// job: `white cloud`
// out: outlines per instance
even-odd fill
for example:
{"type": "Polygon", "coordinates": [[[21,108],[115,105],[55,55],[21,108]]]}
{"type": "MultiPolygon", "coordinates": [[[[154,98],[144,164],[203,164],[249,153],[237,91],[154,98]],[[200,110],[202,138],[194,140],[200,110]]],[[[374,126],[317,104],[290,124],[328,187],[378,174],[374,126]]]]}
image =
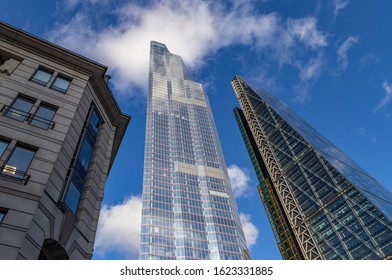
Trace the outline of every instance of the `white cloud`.
{"type": "Polygon", "coordinates": [[[295,38],[296,38],[306,46],[312,49],[318,49],[316,48],[327,46],[326,36],[317,29],[317,22],[316,18],[312,17],[304,17],[306,18],[294,19],[289,19],[287,23],[288,23],[288,29],[290,34],[295,38]]]}
{"type": "Polygon", "coordinates": [[[103,258],[107,255],[114,253],[120,254],[127,259],[138,259],[140,240],[141,218],[142,201],[140,197],[136,196],[131,196],[126,199],[120,204],[111,206],[103,205],[100,215],[99,222],[95,244],[94,253],[103,258]]]}
{"type": "Polygon", "coordinates": [[[355,44],[359,43],[359,38],[356,36],[349,36],[342,44],[338,49],[338,53],[337,51],[338,56],[337,60],[339,64],[339,68],[342,70],[345,70],[348,66],[348,60],[347,53],[350,48],[355,44]]]}
{"type": "Polygon", "coordinates": [[[305,66],[301,67],[300,68],[300,77],[301,81],[308,81],[312,79],[317,78],[320,74],[323,66],[325,62],[324,61],[324,57],[321,55],[318,56],[310,60],[305,66]]]}
{"type": "Polygon", "coordinates": [[[247,214],[241,213],[240,214],[240,218],[243,228],[248,247],[250,249],[256,242],[259,234],[259,230],[258,229],[251,221],[251,216],[247,214]]]}
{"type": "Polygon", "coordinates": [[[374,112],[385,107],[386,106],[392,101],[392,84],[390,84],[386,81],[384,81],[383,84],[383,88],[385,92],[385,96],[384,97],[378,104],[375,108],[373,112],[374,112]]]}
{"type": "MultiPolygon", "coordinates": [[[[152,1],[148,4],[136,4],[130,1],[118,3],[106,2],[105,8],[99,9],[94,8],[97,0],[88,0],[69,22],[56,24],[52,31],[47,34],[48,39],[109,66],[109,71],[113,78],[112,83],[120,93],[132,95],[132,87],[146,88],[148,75],[149,44],[152,39],[166,44],[170,51],[181,56],[189,68],[199,68],[205,65],[206,58],[216,53],[219,49],[237,44],[246,45],[266,54],[271,63],[287,64],[297,68],[298,61],[306,62],[310,56],[301,56],[304,47],[318,56],[318,51],[327,45],[326,36],[317,29],[317,20],[313,17],[283,20],[277,13],[260,14],[255,7],[256,1],[233,1],[227,6],[215,1],[192,1],[158,0],[152,1]]],[[[81,0],[72,0],[67,4],[72,6],[79,4],[81,0]]]]}
{"type": "Polygon", "coordinates": [[[334,9],[333,13],[335,17],[337,17],[340,11],[341,10],[345,8],[349,3],[349,1],[347,0],[335,0],[333,1],[334,9]]]}
{"type": "Polygon", "coordinates": [[[300,80],[299,84],[295,87],[297,94],[293,100],[299,103],[304,104],[310,102],[311,98],[310,89],[317,79],[318,79],[322,72],[326,63],[324,54],[320,52],[317,57],[315,57],[308,61],[307,64],[301,65],[303,64],[298,63],[297,67],[299,70],[299,74],[300,80]]]}
{"type": "Polygon", "coordinates": [[[234,195],[236,197],[246,196],[247,194],[248,188],[248,184],[250,180],[250,178],[246,169],[242,169],[236,165],[235,164],[231,165],[227,168],[227,169],[230,179],[234,195]]]}
{"type": "Polygon", "coordinates": [[[115,73],[113,77],[116,85],[122,91],[132,84],[143,88],[147,86],[149,50],[149,42],[153,40],[165,43],[171,52],[177,54],[183,58],[189,68],[202,66],[206,56],[214,53],[220,48],[237,42],[250,43],[252,38],[267,36],[273,27],[268,23],[274,20],[274,16],[256,16],[243,14],[244,4],[235,10],[227,12],[221,5],[204,1],[186,1],[162,0],[153,2],[150,6],[144,7],[137,4],[128,3],[111,11],[118,19],[117,24],[94,30],[94,36],[90,36],[95,24],[87,9],[76,14],[72,20],[68,23],[57,26],[48,36],[52,40],[63,46],[87,55],[110,66],[115,73]]]}

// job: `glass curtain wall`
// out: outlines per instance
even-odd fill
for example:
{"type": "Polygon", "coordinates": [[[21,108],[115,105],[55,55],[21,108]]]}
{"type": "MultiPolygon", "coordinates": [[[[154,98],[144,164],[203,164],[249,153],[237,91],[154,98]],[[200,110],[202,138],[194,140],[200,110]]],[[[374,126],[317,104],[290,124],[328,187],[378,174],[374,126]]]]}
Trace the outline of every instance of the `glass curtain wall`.
{"type": "Polygon", "coordinates": [[[141,236],[140,259],[245,259],[248,255],[245,240],[236,204],[233,195],[208,99],[201,84],[193,81],[180,57],[169,52],[165,45],[151,41],[148,102],[147,109],[147,122],[145,146],[142,223],[141,236]]]}
{"type": "MultiPolygon", "coordinates": [[[[237,76],[231,81],[245,115],[241,121],[246,123],[251,133],[244,135],[253,139],[261,156],[257,164],[268,170],[264,174],[272,185],[272,191],[279,197],[280,212],[288,223],[297,240],[293,243],[305,259],[392,259],[392,194],[303,120],[283,103],[273,96],[237,76]]],[[[280,225],[276,219],[271,222],[273,230],[280,225]]],[[[272,211],[271,205],[266,205],[267,211],[272,211]]]]}

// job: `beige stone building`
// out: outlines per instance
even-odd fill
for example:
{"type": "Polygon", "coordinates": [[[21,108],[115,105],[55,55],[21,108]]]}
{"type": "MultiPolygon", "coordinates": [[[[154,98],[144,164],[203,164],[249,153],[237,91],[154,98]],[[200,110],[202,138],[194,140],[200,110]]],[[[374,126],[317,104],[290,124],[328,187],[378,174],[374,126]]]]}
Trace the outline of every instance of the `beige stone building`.
{"type": "Polygon", "coordinates": [[[91,259],[104,189],[106,180],[130,119],[128,115],[122,113],[107,84],[107,67],[4,23],[0,22],[0,231],[0,259],[91,259]]]}

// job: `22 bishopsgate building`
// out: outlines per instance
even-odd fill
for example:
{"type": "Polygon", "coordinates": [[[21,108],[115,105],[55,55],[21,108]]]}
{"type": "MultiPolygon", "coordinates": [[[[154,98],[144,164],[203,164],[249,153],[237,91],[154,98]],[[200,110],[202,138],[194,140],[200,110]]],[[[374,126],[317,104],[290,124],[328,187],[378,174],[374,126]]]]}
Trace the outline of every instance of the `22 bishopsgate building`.
{"type": "Polygon", "coordinates": [[[235,200],[232,191],[214,122],[208,99],[201,84],[193,81],[180,57],[170,53],[164,44],[151,41],[150,61],[144,167],[142,223],[141,234],[140,259],[232,259],[241,260],[249,257],[243,232],[235,200]]]}
{"type": "Polygon", "coordinates": [[[243,110],[236,108],[234,113],[259,181],[258,189],[282,255],[283,259],[392,259],[392,194],[304,121],[284,104],[273,96],[248,83],[237,75],[231,82],[243,110]]]}

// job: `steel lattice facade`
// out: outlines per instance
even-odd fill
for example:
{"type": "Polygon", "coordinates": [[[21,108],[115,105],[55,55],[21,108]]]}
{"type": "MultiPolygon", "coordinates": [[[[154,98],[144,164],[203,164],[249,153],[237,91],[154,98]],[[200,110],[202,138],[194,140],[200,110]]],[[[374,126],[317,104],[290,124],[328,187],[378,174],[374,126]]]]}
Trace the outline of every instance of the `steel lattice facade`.
{"type": "Polygon", "coordinates": [[[237,76],[231,82],[243,110],[236,108],[234,113],[260,183],[258,189],[275,235],[283,259],[388,259],[392,257],[392,194],[304,121],[294,112],[279,100],[237,76]]]}

